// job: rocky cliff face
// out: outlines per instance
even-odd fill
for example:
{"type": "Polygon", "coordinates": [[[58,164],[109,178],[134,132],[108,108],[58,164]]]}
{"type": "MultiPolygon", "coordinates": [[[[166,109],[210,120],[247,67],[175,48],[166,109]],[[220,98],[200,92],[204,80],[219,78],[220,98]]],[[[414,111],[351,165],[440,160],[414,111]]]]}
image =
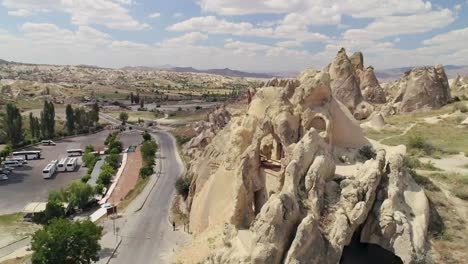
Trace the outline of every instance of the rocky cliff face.
{"type": "Polygon", "coordinates": [[[405,73],[403,77],[395,84],[398,87],[399,91],[393,102],[399,112],[410,112],[421,109],[428,108],[432,109],[439,108],[450,102],[451,98],[450,89],[446,74],[442,65],[440,65],[433,67],[419,67],[405,73]]]}
{"type": "MultiPolygon", "coordinates": [[[[190,228],[197,235],[219,226],[226,226],[222,235],[226,246],[214,250],[208,259],[211,263],[338,263],[344,247],[349,244],[354,233],[360,233],[361,241],[375,243],[399,256],[406,263],[413,263],[424,255],[429,213],[428,202],[424,193],[405,170],[403,163],[404,147],[374,146],[377,151],[374,157],[366,155],[358,155],[358,150],[371,144],[364,136],[347,108],[336,99],[332,87],[336,82],[327,71],[307,70],[298,79],[295,85],[284,83],[284,88],[278,85],[261,88],[257,91],[245,115],[235,117],[202,148],[189,144],[187,151],[191,156],[188,172],[192,180],[188,202],[190,210],[190,228]]],[[[350,62],[342,53],[339,60],[348,66],[338,67],[332,66],[330,70],[336,75],[341,69],[347,71],[353,67],[350,62]]]]}

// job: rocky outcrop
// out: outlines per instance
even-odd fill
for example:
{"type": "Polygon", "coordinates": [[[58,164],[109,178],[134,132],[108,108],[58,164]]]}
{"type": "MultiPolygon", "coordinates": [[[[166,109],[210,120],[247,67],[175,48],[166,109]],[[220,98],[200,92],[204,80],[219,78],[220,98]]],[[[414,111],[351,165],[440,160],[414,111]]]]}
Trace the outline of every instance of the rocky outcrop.
{"type": "Polygon", "coordinates": [[[382,104],[386,103],[386,97],[385,93],[383,89],[380,85],[375,75],[373,67],[369,66],[366,70],[361,73],[360,78],[360,88],[362,92],[364,100],[369,102],[378,104],[382,104]]]}
{"type": "Polygon", "coordinates": [[[363,71],[364,69],[364,58],[362,52],[356,52],[350,57],[349,58],[350,60],[354,70],[355,71],[358,73],[360,72],[358,71],[363,71]]]}
{"type": "Polygon", "coordinates": [[[342,48],[338,53],[335,59],[332,63],[328,68],[329,73],[331,78],[331,89],[334,97],[341,102],[352,112],[353,112],[357,105],[363,100],[361,92],[359,85],[359,79],[356,74],[355,67],[359,67],[359,65],[354,65],[348,57],[346,53],[345,49],[342,48]]]}
{"type": "Polygon", "coordinates": [[[364,60],[362,52],[356,52],[349,59],[344,49],[341,49],[338,53],[333,63],[327,69],[330,74],[332,80],[331,85],[334,97],[340,101],[353,113],[358,105],[363,101],[376,104],[382,104],[386,102],[386,96],[375,75],[373,67],[368,67],[364,70],[364,60]]]}
{"type": "Polygon", "coordinates": [[[198,135],[190,140],[185,146],[187,152],[190,153],[192,149],[197,148],[201,148],[206,146],[210,143],[212,138],[216,135],[216,133],[226,126],[229,121],[230,121],[231,117],[230,113],[226,110],[224,106],[222,106],[209,114],[206,121],[201,121],[195,124],[195,131],[198,135]]]}
{"type": "Polygon", "coordinates": [[[354,115],[355,119],[359,120],[363,120],[366,119],[371,116],[371,115],[374,111],[374,107],[372,105],[365,101],[363,101],[357,106],[354,112],[354,115]]]}
{"type": "Polygon", "coordinates": [[[257,91],[245,115],[233,117],[229,123],[213,137],[210,143],[193,153],[188,173],[193,178],[189,196],[190,218],[190,228],[196,235],[211,230],[216,226],[226,226],[222,235],[226,246],[217,248],[208,259],[211,263],[339,263],[345,245],[349,244],[354,234],[359,233],[364,241],[375,243],[399,256],[406,263],[412,263],[425,253],[428,210],[428,202],[423,191],[404,169],[403,159],[405,147],[387,148],[383,146],[375,146],[378,150],[374,158],[357,158],[357,150],[370,144],[351,114],[334,96],[332,85],[334,81],[327,72],[310,69],[299,76],[296,87],[290,85],[262,88],[257,91]],[[341,164],[337,155],[344,152],[360,161],[353,164],[341,164]]]}
{"type": "Polygon", "coordinates": [[[444,69],[442,65],[438,65],[434,67],[422,67],[416,68],[405,73],[404,75],[396,84],[399,90],[398,94],[393,101],[394,104],[399,103],[397,108],[399,112],[410,112],[427,108],[432,109],[440,108],[450,102],[451,96],[449,85],[444,69]]]}

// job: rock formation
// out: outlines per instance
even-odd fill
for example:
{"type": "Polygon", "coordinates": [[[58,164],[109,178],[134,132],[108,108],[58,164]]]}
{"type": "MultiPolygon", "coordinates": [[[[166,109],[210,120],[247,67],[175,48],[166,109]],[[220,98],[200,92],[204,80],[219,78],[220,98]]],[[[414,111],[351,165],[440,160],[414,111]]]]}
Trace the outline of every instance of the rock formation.
{"type": "Polygon", "coordinates": [[[338,53],[334,61],[329,65],[328,69],[331,79],[331,88],[334,99],[335,98],[341,102],[352,112],[353,112],[357,105],[363,100],[361,92],[359,85],[359,78],[356,73],[355,68],[361,67],[357,64],[359,64],[358,59],[353,59],[357,65],[354,65],[348,57],[344,48],[342,48],[338,53]]]}
{"type": "Polygon", "coordinates": [[[333,63],[329,65],[327,69],[330,74],[332,80],[331,85],[334,97],[340,101],[352,112],[354,112],[356,108],[362,101],[366,101],[370,103],[381,104],[386,102],[385,92],[380,85],[375,75],[373,67],[370,66],[364,69],[364,60],[362,52],[356,52],[349,59],[344,49],[341,49],[338,53],[333,63]]]}
{"type": "MultiPolygon", "coordinates": [[[[191,158],[188,173],[192,180],[188,201],[190,212],[190,228],[196,235],[211,230],[217,226],[225,226],[223,236],[225,247],[217,248],[207,260],[212,263],[338,263],[344,247],[349,244],[354,234],[360,232],[362,241],[377,244],[401,258],[406,263],[412,263],[424,255],[428,220],[428,202],[423,191],[406,171],[403,164],[405,146],[395,147],[374,146],[377,150],[374,157],[363,157],[358,155],[358,149],[371,145],[347,108],[334,97],[337,81],[351,82],[343,79],[346,73],[353,68],[349,60],[342,52],[330,69],[330,76],[327,71],[308,70],[299,76],[295,86],[291,85],[261,88],[257,91],[245,115],[233,117],[203,148],[189,143],[188,152],[191,158]],[[343,153],[358,161],[348,164],[341,163],[339,157],[343,153]]],[[[356,103],[351,96],[349,102],[356,103]]]]}
{"type": "Polygon", "coordinates": [[[405,73],[404,75],[396,84],[399,89],[398,94],[393,101],[394,104],[398,103],[397,108],[399,112],[410,112],[426,108],[435,109],[443,106],[450,102],[451,96],[449,85],[444,69],[442,65],[438,65],[434,67],[422,67],[416,68],[405,73]]]}
{"type": "Polygon", "coordinates": [[[360,88],[362,92],[364,100],[368,101],[373,103],[380,104],[386,103],[386,97],[385,93],[383,89],[380,85],[375,75],[373,67],[369,66],[366,70],[361,73],[360,78],[360,88]]]}
{"type": "Polygon", "coordinates": [[[188,149],[198,148],[202,148],[209,144],[218,131],[219,131],[229,122],[231,117],[230,113],[226,110],[224,106],[217,109],[213,112],[208,115],[208,121],[201,121],[195,124],[195,130],[198,135],[190,140],[187,144],[188,149]]]}

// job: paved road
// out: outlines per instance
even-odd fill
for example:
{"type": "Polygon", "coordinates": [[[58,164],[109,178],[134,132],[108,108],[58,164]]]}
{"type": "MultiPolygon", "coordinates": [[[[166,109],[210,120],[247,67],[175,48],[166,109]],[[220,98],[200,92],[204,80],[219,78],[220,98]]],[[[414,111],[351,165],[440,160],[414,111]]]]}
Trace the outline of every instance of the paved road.
{"type": "MultiPolygon", "coordinates": [[[[173,241],[174,234],[171,229],[168,217],[171,200],[175,191],[174,184],[183,172],[184,168],[177,151],[175,139],[169,133],[162,131],[158,131],[151,134],[158,142],[159,147],[158,168],[161,172],[157,181],[155,177],[147,186],[150,190],[145,203],[141,210],[138,210],[142,203],[144,197],[140,197],[133,202],[127,209],[123,219],[118,220],[117,225],[120,229],[118,233],[122,241],[116,251],[114,256],[109,263],[134,264],[163,263],[167,261],[165,257],[168,247],[168,241],[173,241]]],[[[145,196],[146,192],[143,192],[141,196],[145,196]]],[[[112,234],[107,235],[112,239],[112,234]]],[[[106,119],[113,120],[107,116],[106,119]]]]}

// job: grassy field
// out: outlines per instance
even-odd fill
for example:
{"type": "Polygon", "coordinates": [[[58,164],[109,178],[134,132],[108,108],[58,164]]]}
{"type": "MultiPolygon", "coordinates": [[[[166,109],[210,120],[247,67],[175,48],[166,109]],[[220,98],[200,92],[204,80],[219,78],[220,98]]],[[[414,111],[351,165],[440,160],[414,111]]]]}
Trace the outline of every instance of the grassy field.
{"type": "Polygon", "coordinates": [[[411,138],[417,137],[421,137],[430,145],[444,153],[456,153],[463,152],[468,153],[468,129],[459,126],[462,119],[467,118],[463,114],[446,117],[442,119],[436,124],[430,124],[423,119],[433,117],[454,113],[457,109],[460,103],[448,105],[437,110],[415,113],[402,114],[386,117],[385,122],[393,127],[379,131],[370,129],[365,130],[367,136],[372,139],[379,141],[384,144],[391,145],[398,145],[402,144],[409,145],[411,138]],[[403,135],[403,131],[411,126],[413,127],[403,135]]]}
{"type": "Polygon", "coordinates": [[[460,127],[458,127],[458,123],[453,120],[444,120],[437,124],[418,123],[406,134],[402,136],[396,136],[382,141],[383,144],[393,145],[408,144],[411,138],[419,136],[436,148],[448,153],[456,153],[463,152],[468,153],[468,129],[460,127]]]}

